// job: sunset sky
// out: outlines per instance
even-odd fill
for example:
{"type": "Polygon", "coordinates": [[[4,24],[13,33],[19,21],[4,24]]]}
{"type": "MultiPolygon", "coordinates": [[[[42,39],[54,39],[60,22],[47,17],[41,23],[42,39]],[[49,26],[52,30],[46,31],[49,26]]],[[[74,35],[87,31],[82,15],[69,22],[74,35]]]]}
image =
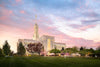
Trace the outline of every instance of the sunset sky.
{"type": "Polygon", "coordinates": [[[34,30],[34,23],[37,22],[39,26],[39,34],[40,36],[44,35],[48,35],[55,36],[56,42],[61,42],[66,43],[66,46],[69,47],[77,46],[78,47],[85,46],[88,48],[93,47],[91,48],[95,48],[99,46],[100,46],[100,0],[0,0],[0,46],[2,47],[3,43],[4,45],[5,40],[9,40],[8,41],[10,45],[12,50],[16,52],[16,47],[18,39],[31,39],[33,38],[34,30]],[[35,19],[35,15],[37,15],[37,19],[35,19]]]}

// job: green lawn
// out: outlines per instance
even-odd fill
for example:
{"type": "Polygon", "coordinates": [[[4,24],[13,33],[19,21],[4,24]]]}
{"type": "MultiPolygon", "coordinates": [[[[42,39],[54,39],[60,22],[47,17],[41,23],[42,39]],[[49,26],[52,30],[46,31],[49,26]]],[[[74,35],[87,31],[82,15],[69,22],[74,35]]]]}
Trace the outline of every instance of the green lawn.
{"type": "Polygon", "coordinates": [[[0,58],[0,67],[100,67],[100,59],[88,58],[70,58],[56,57],[38,57],[34,56],[36,57],[12,57],[4,58],[0,58]]]}

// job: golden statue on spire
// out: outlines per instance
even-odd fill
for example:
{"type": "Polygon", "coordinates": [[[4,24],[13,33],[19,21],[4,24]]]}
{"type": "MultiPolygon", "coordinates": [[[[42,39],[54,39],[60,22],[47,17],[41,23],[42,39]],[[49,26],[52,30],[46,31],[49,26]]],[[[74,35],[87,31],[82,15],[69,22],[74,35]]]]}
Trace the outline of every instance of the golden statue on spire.
{"type": "Polygon", "coordinates": [[[35,15],[35,19],[37,19],[37,15],[35,15]]]}

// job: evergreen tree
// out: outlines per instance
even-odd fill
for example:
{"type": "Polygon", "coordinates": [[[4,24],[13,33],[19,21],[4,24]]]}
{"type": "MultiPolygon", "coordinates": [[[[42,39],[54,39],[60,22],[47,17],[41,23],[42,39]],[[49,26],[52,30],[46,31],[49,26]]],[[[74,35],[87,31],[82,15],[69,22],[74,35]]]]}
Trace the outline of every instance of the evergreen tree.
{"type": "Polygon", "coordinates": [[[80,51],[84,49],[82,46],[80,49],[80,51]]]}
{"type": "Polygon", "coordinates": [[[0,49],[0,57],[3,57],[4,55],[4,54],[1,48],[0,49]]]}
{"type": "Polygon", "coordinates": [[[25,54],[26,51],[22,43],[23,42],[20,42],[18,48],[18,55],[22,55],[21,56],[25,54]]]}
{"type": "Polygon", "coordinates": [[[11,51],[10,48],[9,44],[8,43],[6,39],[4,46],[3,44],[3,51],[5,55],[9,55],[11,51]]]}
{"type": "Polygon", "coordinates": [[[64,49],[64,47],[62,47],[61,51],[65,50],[64,49]]]}
{"type": "Polygon", "coordinates": [[[88,50],[92,53],[94,53],[95,52],[93,48],[91,48],[88,50]]]}

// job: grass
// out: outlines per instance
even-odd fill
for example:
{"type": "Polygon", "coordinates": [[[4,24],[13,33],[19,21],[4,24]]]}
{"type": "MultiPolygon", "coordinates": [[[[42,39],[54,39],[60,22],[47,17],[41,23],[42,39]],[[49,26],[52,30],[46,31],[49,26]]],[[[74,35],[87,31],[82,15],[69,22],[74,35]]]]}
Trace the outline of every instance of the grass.
{"type": "Polygon", "coordinates": [[[90,58],[71,58],[57,57],[38,57],[40,56],[36,57],[38,56],[34,56],[32,57],[11,57],[1,58],[0,56],[0,67],[99,67],[100,65],[100,59],[90,58]]]}

